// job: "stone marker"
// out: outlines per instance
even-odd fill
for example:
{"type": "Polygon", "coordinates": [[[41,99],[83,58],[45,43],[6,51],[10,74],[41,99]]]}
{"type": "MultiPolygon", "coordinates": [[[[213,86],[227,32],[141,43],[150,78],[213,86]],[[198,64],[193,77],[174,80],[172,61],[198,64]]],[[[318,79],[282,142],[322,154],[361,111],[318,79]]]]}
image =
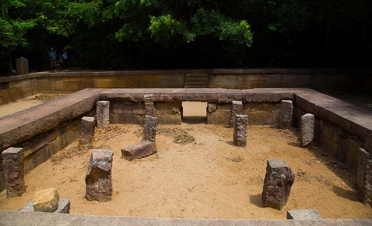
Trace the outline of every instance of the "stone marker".
{"type": "Polygon", "coordinates": [[[300,139],[301,146],[304,147],[310,144],[312,141],[314,137],[314,123],[315,123],[314,119],[314,115],[312,114],[307,113],[301,117],[300,139]]]}
{"type": "Polygon", "coordinates": [[[138,143],[137,143],[121,150],[122,156],[124,158],[131,161],[131,160],[141,158],[148,156],[157,152],[157,149],[155,143],[150,141],[143,141],[138,143]]]}
{"type": "Polygon", "coordinates": [[[234,145],[237,146],[245,147],[247,142],[247,137],[248,119],[248,115],[236,115],[233,138],[234,140],[234,145]]]}
{"type": "Polygon", "coordinates": [[[50,188],[48,189],[40,190],[35,192],[33,200],[33,204],[35,211],[40,212],[53,212],[57,210],[59,206],[59,195],[56,189],[54,188],[50,188]]]}
{"type": "Polygon", "coordinates": [[[6,193],[8,198],[20,196],[26,191],[26,187],[24,179],[24,175],[23,152],[23,148],[16,148],[12,147],[7,149],[2,152],[3,164],[5,174],[6,186],[6,193]]]}
{"type": "Polygon", "coordinates": [[[157,122],[158,118],[156,117],[146,115],[145,117],[144,126],[143,136],[142,140],[144,141],[148,141],[155,142],[157,126],[157,122]]]}
{"type": "Polygon", "coordinates": [[[293,102],[290,100],[282,100],[281,103],[281,108],[279,116],[279,128],[282,129],[286,129],[291,128],[292,124],[293,116],[293,102]]]}
{"type": "Polygon", "coordinates": [[[302,220],[315,220],[322,219],[317,210],[313,209],[299,209],[297,210],[288,210],[287,213],[287,219],[302,220]]]}
{"type": "MultiPolygon", "coordinates": [[[[58,203],[58,209],[53,212],[54,213],[70,213],[70,200],[65,198],[66,199],[60,199],[58,203]]],[[[19,210],[19,211],[24,212],[35,212],[35,208],[34,207],[33,202],[29,202],[27,205],[20,209],[19,210]]]]}
{"type": "Polygon", "coordinates": [[[234,127],[235,123],[235,121],[236,115],[240,115],[243,114],[243,105],[242,101],[232,101],[232,106],[231,110],[230,117],[229,127],[234,127]]]}
{"type": "Polygon", "coordinates": [[[97,149],[93,149],[91,153],[90,160],[87,173],[85,178],[86,186],[86,199],[89,201],[95,200],[98,201],[109,201],[111,200],[113,188],[112,187],[112,171],[113,151],[111,150],[97,149]]]}
{"type": "Polygon", "coordinates": [[[294,181],[294,175],[291,169],[286,162],[278,159],[272,159],[267,161],[266,173],[264,183],[262,195],[262,199],[264,207],[271,207],[280,210],[284,207],[288,199],[290,193],[291,187],[294,181]]]}
{"type": "Polygon", "coordinates": [[[156,117],[156,110],[155,106],[153,102],[145,102],[145,107],[146,115],[156,117]]]}
{"type": "Polygon", "coordinates": [[[80,130],[79,143],[80,145],[84,145],[91,144],[93,140],[94,137],[95,127],[96,122],[94,117],[86,117],[86,116],[82,118],[80,126],[80,130]]]}
{"type": "Polygon", "coordinates": [[[29,73],[28,60],[25,58],[21,57],[17,59],[16,60],[16,70],[18,75],[27,74],[29,73]]]}
{"type": "Polygon", "coordinates": [[[372,207],[372,154],[368,152],[364,149],[360,147],[358,156],[357,177],[357,186],[358,196],[361,202],[370,204],[372,207]]]}
{"type": "Polygon", "coordinates": [[[109,118],[109,114],[110,102],[108,101],[97,101],[96,106],[97,128],[103,128],[109,125],[110,123],[109,118]]]}

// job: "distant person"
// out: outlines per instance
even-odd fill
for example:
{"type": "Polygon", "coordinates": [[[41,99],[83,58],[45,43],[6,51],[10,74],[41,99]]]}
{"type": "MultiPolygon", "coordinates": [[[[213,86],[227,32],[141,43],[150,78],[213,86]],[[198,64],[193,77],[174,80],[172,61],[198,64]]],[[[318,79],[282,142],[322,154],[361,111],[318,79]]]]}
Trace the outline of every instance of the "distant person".
{"type": "Polygon", "coordinates": [[[54,70],[56,67],[56,59],[57,55],[56,51],[52,48],[48,51],[48,55],[50,60],[50,64],[51,70],[54,70]]]}
{"type": "Polygon", "coordinates": [[[63,63],[66,70],[67,72],[68,70],[68,56],[67,51],[64,50],[62,56],[63,63]]]}

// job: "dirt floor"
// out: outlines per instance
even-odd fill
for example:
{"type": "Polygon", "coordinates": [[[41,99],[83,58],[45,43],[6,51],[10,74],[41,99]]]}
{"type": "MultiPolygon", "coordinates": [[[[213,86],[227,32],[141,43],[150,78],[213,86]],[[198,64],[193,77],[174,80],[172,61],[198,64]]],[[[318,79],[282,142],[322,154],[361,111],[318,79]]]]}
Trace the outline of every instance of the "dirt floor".
{"type": "Polygon", "coordinates": [[[359,202],[354,187],[355,181],[344,166],[335,161],[319,148],[300,148],[295,131],[285,130],[261,126],[248,126],[248,145],[244,147],[234,147],[232,140],[233,129],[217,125],[210,125],[203,123],[205,118],[199,116],[206,113],[204,103],[183,103],[186,117],[182,125],[159,125],[156,140],[158,152],[152,156],[131,162],[121,158],[121,149],[140,141],[143,127],[135,125],[112,125],[103,129],[97,129],[92,147],[78,147],[75,142],[26,175],[27,192],[20,197],[7,199],[5,191],[0,194],[0,210],[17,210],[32,200],[34,193],[38,190],[53,187],[57,188],[60,197],[71,199],[71,214],[108,215],[147,217],[212,219],[285,219],[287,209],[317,209],[322,218],[372,218],[372,208],[359,202]],[[113,172],[112,171],[114,193],[111,202],[90,202],[85,199],[85,179],[91,148],[110,149],[114,151],[113,172]],[[263,208],[261,199],[267,159],[282,159],[290,165],[296,176],[288,202],[282,211],[269,208],[263,208]]]}

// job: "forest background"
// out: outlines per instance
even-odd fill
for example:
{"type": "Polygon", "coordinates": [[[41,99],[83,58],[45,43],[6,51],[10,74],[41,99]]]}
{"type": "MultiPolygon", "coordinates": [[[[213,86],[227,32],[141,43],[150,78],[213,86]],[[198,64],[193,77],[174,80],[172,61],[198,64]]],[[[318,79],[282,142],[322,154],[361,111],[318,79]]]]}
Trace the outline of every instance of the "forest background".
{"type": "Polygon", "coordinates": [[[231,68],[273,67],[314,68],[336,67],[341,68],[372,68],[372,0],[367,0],[188,0],[7,0],[0,0],[1,7],[0,28],[0,74],[9,73],[14,67],[14,60],[19,57],[28,58],[30,71],[46,70],[49,66],[47,51],[52,47],[60,51],[64,49],[69,53],[70,63],[75,67],[83,69],[120,70],[129,69],[231,68]]]}

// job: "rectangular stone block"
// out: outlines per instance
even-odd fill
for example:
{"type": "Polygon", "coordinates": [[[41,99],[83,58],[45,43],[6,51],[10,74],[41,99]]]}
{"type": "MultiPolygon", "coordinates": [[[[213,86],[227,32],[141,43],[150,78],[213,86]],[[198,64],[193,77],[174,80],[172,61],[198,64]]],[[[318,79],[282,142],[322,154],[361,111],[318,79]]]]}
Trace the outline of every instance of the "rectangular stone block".
{"type": "Polygon", "coordinates": [[[29,72],[28,60],[22,57],[21,57],[17,59],[16,60],[16,70],[18,75],[28,74],[29,72]]]}
{"type": "Polygon", "coordinates": [[[283,129],[287,129],[291,127],[292,126],[293,114],[293,102],[290,100],[282,100],[281,103],[281,108],[279,118],[279,128],[283,129]]]}
{"type": "Polygon", "coordinates": [[[93,140],[95,130],[96,122],[95,118],[93,117],[88,117],[84,116],[81,120],[80,129],[79,143],[80,145],[84,145],[91,144],[93,140]]]}
{"type": "Polygon", "coordinates": [[[308,145],[313,141],[314,135],[314,115],[312,114],[307,113],[301,117],[300,139],[301,146],[304,147],[308,145]]]}
{"type": "Polygon", "coordinates": [[[288,210],[287,213],[287,219],[302,220],[315,220],[322,219],[317,210],[313,209],[299,209],[297,210],[288,210]]]}
{"type": "Polygon", "coordinates": [[[372,154],[368,152],[365,149],[361,148],[359,150],[358,162],[357,179],[357,186],[358,196],[360,200],[364,203],[368,203],[368,204],[372,205],[372,154]]]}
{"type": "Polygon", "coordinates": [[[108,101],[97,101],[96,105],[96,109],[97,127],[99,128],[103,128],[109,125],[110,123],[109,113],[110,107],[110,102],[108,101]]]}
{"type": "Polygon", "coordinates": [[[242,101],[232,101],[232,105],[231,109],[230,118],[229,127],[234,127],[236,115],[240,115],[243,114],[243,105],[242,101]]]}
{"type": "Polygon", "coordinates": [[[122,158],[124,158],[130,161],[134,160],[132,159],[137,159],[141,158],[146,157],[153,154],[157,152],[157,149],[155,143],[150,141],[141,141],[141,142],[134,144],[128,147],[121,150],[122,156],[122,158]]]}
{"type": "Polygon", "coordinates": [[[16,148],[12,147],[7,149],[2,152],[4,172],[5,173],[6,189],[7,198],[15,197],[20,196],[26,191],[26,188],[24,178],[23,152],[23,148],[16,148]]]}
{"type": "Polygon", "coordinates": [[[235,121],[233,138],[234,140],[234,145],[236,146],[245,147],[247,142],[247,137],[248,119],[248,115],[236,115],[235,121]]]}
{"type": "MultiPolygon", "coordinates": [[[[53,213],[70,213],[70,200],[66,198],[62,198],[64,199],[59,199],[57,211],[56,209],[53,213]]],[[[27,205],[20,209],[19,210],[19,211],[24,212],[35,212],[35,208],[34,207],[33,202],[29,202],[27,205]]]]}
{"type": "Polygon", "coordinates": [[[144,141],[148,141],[155,142],[157,127],[158,118],[156,117],[146,115],[145,118],[143,134],[142,140],[144,141]]]}

